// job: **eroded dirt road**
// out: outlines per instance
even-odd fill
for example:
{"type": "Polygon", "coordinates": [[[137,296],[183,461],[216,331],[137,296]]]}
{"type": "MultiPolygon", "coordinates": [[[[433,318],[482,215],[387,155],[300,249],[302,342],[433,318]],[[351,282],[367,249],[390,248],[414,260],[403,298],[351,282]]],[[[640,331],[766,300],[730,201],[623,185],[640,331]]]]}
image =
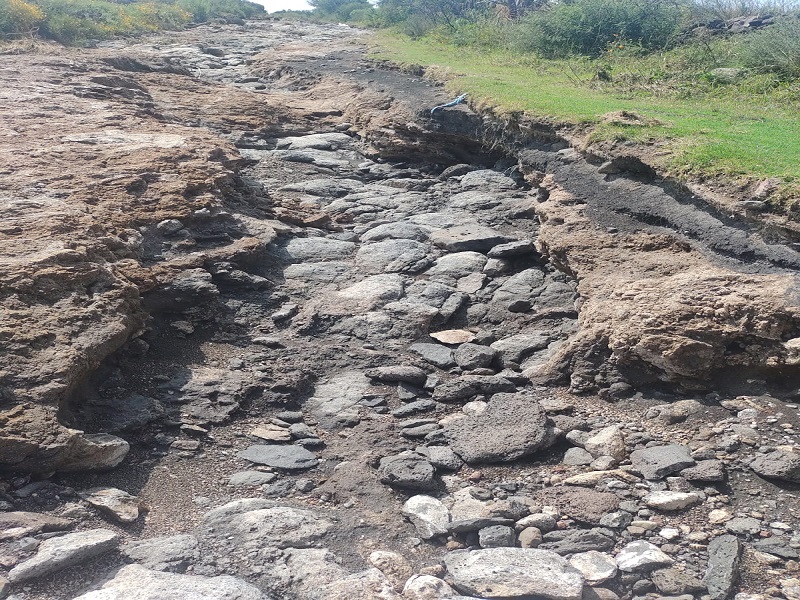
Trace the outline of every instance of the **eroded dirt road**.
{"type": "Polygon", "coordinates": [[[800,321],[795,287],[798,258],[789,231],[766,233],[750,220],[716,210],[698,198],[670,195],[659,176],[623,154],[601,167],[547,128],[526,136],[464,106],[429,113],[448,98],[431,81],[367,61],[361,32],[346,27],[264,22],[210,27],[80,51],[46,47],[2,58],[2,190],[0,460],[8,471],[0,520],[0,560],[15,598],[452,598],[652,598],[800,597],[796,432],[800,321]]]}

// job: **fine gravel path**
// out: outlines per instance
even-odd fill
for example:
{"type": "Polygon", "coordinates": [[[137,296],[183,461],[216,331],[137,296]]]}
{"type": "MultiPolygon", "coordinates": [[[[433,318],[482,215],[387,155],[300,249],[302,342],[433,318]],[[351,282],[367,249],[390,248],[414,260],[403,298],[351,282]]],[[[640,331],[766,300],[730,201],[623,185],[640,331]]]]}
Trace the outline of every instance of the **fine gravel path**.
{"type": "MultiPolygon", "coordinates": [[[[0,487],[0,596],[17,599],[390,599],[481,598],[749,600],[800,598],[797,406],[798,315],[794,295],[798,254],[781,239],[764,240],[752,225],[692,199],[670,196],[661,180],[637,163],[592,164],[552,132],[513,146],[465,105],[430,114],[428,109],[448,99],[423,77],[366,61],[359,31],[347,27],[270,21],[237,26],[211,26],[78,52],[68,68],[94,79],[77,97],[95,102],[96,131],[57,134],[86,150],[86,162],[115,186],[107,167],[125,172],[131,221],[102,196],[84,204],[129,228],[130,249],[85,254],[131,286],[130,333],[92,362],[62,358],[64,373],[84,369],[56,400],[60,424],[86,433],[120,452],[91,459],[42,443],[0,487]],[[203,174],[168,207],[163,202],[184,167],[203,174]],[[176,152],[126,171],[136,154],[161,148],[176,152]]],[[[37,400],[18,391],[41,389],[49,354],[27,381],[32,351],[8,361],[23,415],[37,400]]],[[[20,448],[22,436],[7,434],[0,448],[20,448]]],[[[21,198],[27,189],[19,179],[12,193],[21,198]]],[[[94,312],[95,324],[111,318],[94,312]]]]}

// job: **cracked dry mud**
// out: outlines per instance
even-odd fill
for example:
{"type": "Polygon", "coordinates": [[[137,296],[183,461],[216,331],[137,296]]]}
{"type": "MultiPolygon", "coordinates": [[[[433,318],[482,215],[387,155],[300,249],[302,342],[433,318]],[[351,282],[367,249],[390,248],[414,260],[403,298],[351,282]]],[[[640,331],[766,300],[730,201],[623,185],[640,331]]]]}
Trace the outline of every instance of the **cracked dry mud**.
{"type": "Polygon", "coordinates": [[[0,460],[5,470],[0,505],[0,594],[21,600],[141,598],[312,599],[553,598],[800,599],[797,403],[800,349],[795,231],[713,206],[661,179],[623,146],[604,156],[573,149],[569,132],[507,123],[462,105],[429,115],[447,97],[430,80],[365,60],[362,33],[346,27],[265,21],[213,26],[77,51],[42,45],[29,53],[0,57],[2,144],[0,331],[0,460]]]}

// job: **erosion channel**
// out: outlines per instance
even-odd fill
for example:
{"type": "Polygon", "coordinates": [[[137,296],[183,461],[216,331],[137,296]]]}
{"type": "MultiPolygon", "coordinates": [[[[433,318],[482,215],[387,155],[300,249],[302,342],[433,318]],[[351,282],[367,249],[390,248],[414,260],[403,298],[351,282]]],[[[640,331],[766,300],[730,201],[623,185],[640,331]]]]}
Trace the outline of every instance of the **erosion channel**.
{"type": "Polygon", "coordinates": [[[507,122],[461,105],[430,112],[451,98],[427,78],[367,60],[362,32],[349,27],[270,21],[211,26],[76,50],[42,44],[1,57],[0,319],[0,596],[18,599],[320,599],[546,598],[557,600],[679,597],[683,599],[800,599],[798,404],[800,335],[796,230],[765,225],[748,211],[727,210],[667,180],[619,146],[607,155],[575,147],[552,125],[507,122]]]}

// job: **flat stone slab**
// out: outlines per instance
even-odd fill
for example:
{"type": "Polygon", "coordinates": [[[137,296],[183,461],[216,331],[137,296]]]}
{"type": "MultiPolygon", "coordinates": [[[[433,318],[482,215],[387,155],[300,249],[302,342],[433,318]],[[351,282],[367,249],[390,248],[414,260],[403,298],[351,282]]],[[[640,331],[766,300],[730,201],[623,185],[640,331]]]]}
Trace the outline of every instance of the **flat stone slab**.
{"type": "Polygon", "coordinates": [[[763,477],[797,483],[800,482],[800,453],[790,452],[780,450],[776,450],[766,454],[758,455],[750,466],[757,474],[763,477]]]}
{"type": "Polygon", "coordinates": [[[497,245],[507,243],[511,238],[492,229],[481,225],[463,225],[431,232],[429,239],[435,245],[451,252],[463,252],[468,251],[487,252],[497,245]]]}
{"type": "Polygon", "coordinates": [[[132,542],[121,547],[121,552],[130,559],[149,569],[159,571],[182,572],[199,557],[198,541],[195,536],[188,534],[181,534],[172,536],[152,538],[132,542]]]}
{"type": "Polygon", "coordinates": [[[113,578],[104,584],[101,589],[89,592],[78,597],[74,600],[150,600],[158,598],[164,600],[172,599],[237,600],[270,600],[259,589],[238,578],[228,575],[213,577],[168,573],[146,569],[139,565],[129,565],[119,570],[113,578]]]}
{"type": "Polygon", "coordinates": [[[501,393],[492,397],[485,411],[475,415],[469,415],[450,422],[443,429],[453,451],[469,464],[484,463],[507,462],[532,454],[550,442],[552,431],[547,422],[547,416],[543,408],[531,396],[523,394],[501,393]]]}
{"type": "Polygon", "coordinates": [[[301,446],[262,444],[252,445],[237,454],[238,457],[254,463],[289,470],[298,470],[307,469],[316,466],[319,462],[314,454],[301,446]]]}
{"type": "Polygon", "coordinates": [[[583,575],[558,554],[544,550],[516,548],[492,548],[472,551],[458,551],[447,553],[444,558],[445,565],[453,579],[454,587],[463,594],[485,598],[519,598],[538,597],[554,600],[581,600],[584,581],[583,575]]]}
{"type": "Polygon", "coordinates": [[[682,445],[673,444],[669,445],[655,446],[634,451],[630,457],[633,467],[647,479],[652,480],[660,479],[688,467],[695,466],[695,460],[691,457],[689,448],[682,445]]]}
{"type": "Polygon", "coordinates": [[[319,514],[309,510],[276,505],[269,500],[252,498],[234,501],[212,510],[204,515],[202,524],[197,530],[197,536],[207,542],[227,544],[239,552],[259,551],[267,548],[306,548],[312,546],[326,535],[333,528],[333,523],[319,514]]]}
{"type": "Polygon", "coordinates": [[[45,540],[40,545],[36,554],[30,559],[19,564],[9,572],[8,579],[13,583],[18,583],[45,576],[78,564],[112,550],[119,544],[119,535],[112,531],[101,529],[65,534],[65,535],[45,540]]]}
{"type": "Polygon", "coordinates": [[[139,515],[139,501],[137,497],[117,488],[109,487],[96,487],[80,492],[79,495],[91,505],[118,522],[127,523],[131,523],[137,520],[139,515]]]}
{"type": "Polygon", "coordinates": [[[646,541],[640,540],[629,543],[615,557],[620,570],[627,572],[648,571],[661,567],[668,566],[673,563],[673,559],[663,552],[656,546],[646,541]]]}

